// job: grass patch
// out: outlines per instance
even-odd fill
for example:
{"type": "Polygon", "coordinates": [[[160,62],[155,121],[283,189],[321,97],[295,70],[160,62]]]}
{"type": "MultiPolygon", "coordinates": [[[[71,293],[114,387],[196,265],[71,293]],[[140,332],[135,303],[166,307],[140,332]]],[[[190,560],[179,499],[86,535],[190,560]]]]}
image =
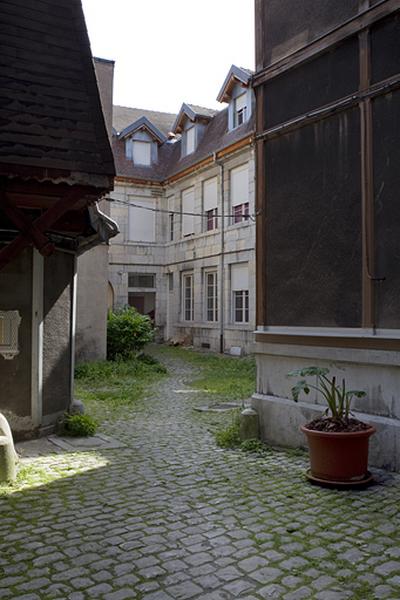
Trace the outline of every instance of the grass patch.
{"type": "Polygon", "coordinates": [[[168,373],[164,366],[153,358],[146,355],[142,355],[136,358],[126,361],[103,361],[78,365],[75,372],[76,382],[75,395],[96,412],[113,410],[123,406],[133,405],[143,398],[150,386],[168,373]]]}
{"type": "Polygon", "coordinates": [[[256,380],[256,367],[254,357],[236,358],[226,356],[197,352],[190,349],[163,347],[161,353],[168,354],[184,360],[190,363],[194,366],[200,369],[199,377],[195,377],[191,383],[192,387],[199,389],[219,399],[240,400],[248,398],[255,392],[256,380]]]}

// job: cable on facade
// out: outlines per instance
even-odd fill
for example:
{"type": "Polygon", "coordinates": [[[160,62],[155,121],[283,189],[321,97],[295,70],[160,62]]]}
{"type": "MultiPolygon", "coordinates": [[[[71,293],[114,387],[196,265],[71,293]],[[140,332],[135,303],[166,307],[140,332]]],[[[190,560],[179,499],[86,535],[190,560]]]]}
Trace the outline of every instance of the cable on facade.
{"type": "MultiPolygon", "coordinates": [[[[104,199],[110,202],[121,204],[127,206],[141,209],[146,210],[157,213],[163,213],[175,215],[180,215],[195,216],[200,217],[205,219],[209,216],[205,213],[199,213],[180,211],[175,211],[167,209],[158,208],[146,206],[139,205],[134,203],[114,198],[108,197],[104,199]]],[[[244,213],[240,215],[236,214],[229,214],[221,215],[217,213],[212,217],[217,218],[229,218],[231,219],[240,216],[255,221],[256,217],[261,216],[261,211],[257,211],[253,214],[246,214],[244,213]]]]}

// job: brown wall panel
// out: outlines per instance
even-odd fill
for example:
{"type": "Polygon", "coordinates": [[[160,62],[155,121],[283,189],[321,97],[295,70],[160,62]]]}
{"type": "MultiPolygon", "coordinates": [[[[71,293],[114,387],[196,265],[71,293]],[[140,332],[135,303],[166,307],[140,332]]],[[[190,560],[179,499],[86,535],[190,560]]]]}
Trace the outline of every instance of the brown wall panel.
{"type": "Polygon", "coordinates": [[[266,26],[264,30],[265,66],[266,66],[285,56],[301,48],[350,18],[357,15],[359,7],[359,0],[341,0],[332,2],[332,0],[265,0],[266,26]]]}
{"type": "Polygon", "coordinates": [[[372,82],[375,83],[397,74],[400,72],[400,12],[379,22],[371,28],[371,44],[372,66],[372,82]]]}
{"type": "Polygon", "coordinates": [[[269,325],[292,326],[325,326],[356,327],[361,325],[361,268],[362,262],[361,239],[360,140],[359,111],[355,109],[266,142],[266,203],[267,237],[266,273],[267,283],[267,321],[269,325]]]}
{"type": "Polygon", "coordinates": [[[373,104],[374,144],[375,232],[375,275],[386,280],[376,283],[377,314],[376,319],[377,327],[388,328],[400,328],[400,91],[376,99],[373,104]]]}
{"type": "Polygon", "coordinates": [[[358,90],[359,84],[359,46],[357,37],[352,37],[329,51],[304,64],[299,66],[272,80],[264,85],[265,111],[265,129],[289,120],[304,113],[335,101],[358,90]]]}

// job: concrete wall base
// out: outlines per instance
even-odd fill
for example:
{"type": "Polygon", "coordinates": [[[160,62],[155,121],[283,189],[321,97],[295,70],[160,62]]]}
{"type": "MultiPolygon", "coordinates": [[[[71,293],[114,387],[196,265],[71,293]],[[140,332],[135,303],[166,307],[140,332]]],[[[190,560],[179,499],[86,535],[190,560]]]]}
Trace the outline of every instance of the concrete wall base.
{"type": "MultiPolygon", "coordinates": [[[[324,407],[304,402],[296,403],[292,400],[285,398],[255,393],[252,398],[252,405],[259,415],[261,438],[270,444],[288,447],[301,447],[306,448],[305,438],[300,431],[300,426],[323,414],[324,407]]],[[[377,430],[370,440],[369,464],[373,466],[400,472],[400,421],[394,418],[378,416],[354,411],[354,417],[373,425],[377,430]]]]}

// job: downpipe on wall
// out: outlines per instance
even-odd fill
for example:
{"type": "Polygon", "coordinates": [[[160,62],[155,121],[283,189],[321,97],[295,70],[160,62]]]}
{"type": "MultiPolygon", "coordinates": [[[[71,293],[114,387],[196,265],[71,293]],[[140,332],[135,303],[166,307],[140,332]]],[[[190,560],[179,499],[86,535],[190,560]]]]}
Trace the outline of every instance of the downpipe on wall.
{"type": "Polygon", "coordinates": [[[225,203],[224,166],[223,162],[217,160],[217,155],[214,151],[213,156],[213,160],[215,164],[219,166],[220,184],[221,208],[220,228],[221,234],[220,265],[220,304],[219,308],[220,318],[220,353],[224,354],[224,325],[225,313],[224,309],[225,305],[225,289],[224,285],[225,277],[225,203]]]}

